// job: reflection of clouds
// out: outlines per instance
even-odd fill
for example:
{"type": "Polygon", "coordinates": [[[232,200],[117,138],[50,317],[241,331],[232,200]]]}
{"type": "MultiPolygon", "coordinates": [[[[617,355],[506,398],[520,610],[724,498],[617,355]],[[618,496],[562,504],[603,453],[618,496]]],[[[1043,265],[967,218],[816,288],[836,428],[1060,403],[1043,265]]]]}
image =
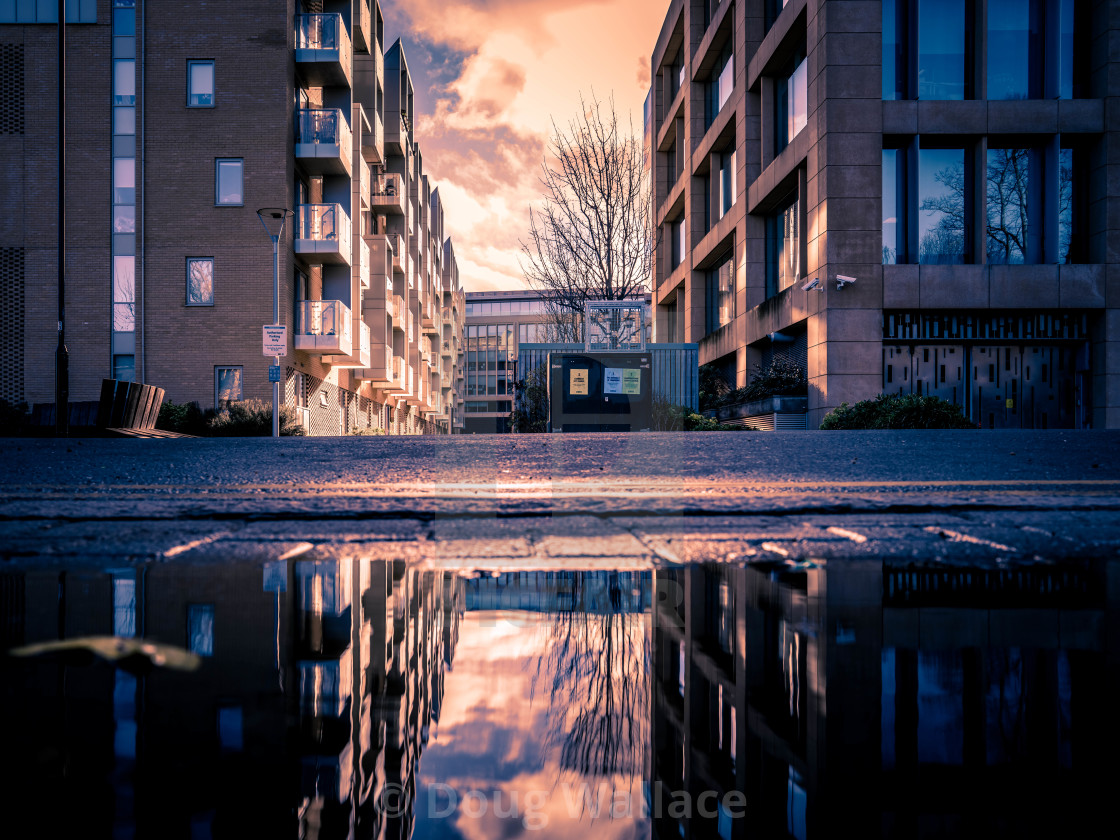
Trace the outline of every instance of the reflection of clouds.
{"type": "Polygon", "coordinates": [[[580,94],[613,95],[624,123],[629,113],[638,134],[642,127],[642,106],[650,83],[649,59],[663,16],[642,0],[382,0],[389,37],[403,36],[417,93],[418,137],[428,174],[445,200],[447,231],[454,240],[463,283],[468,290],[523,288],[518,242],[527,236],[529,206],[541,198],[539,170],[554,118],[562,125],[578,112],[580,94]]]}
{"type": "MultiPolygon", "coordinates": [[[[556,755],[542,754],[549,699],[546,694],[533,697],[533,680],[550,639],[545,631],[554,619],[536,612],[504,611],[466,612],[461,622],[454,669],[447,673],[439,726],[421,762],[416,802],[417,838],[454,835],[481,840],[502,837],[562,838],[593,829],[596,837],[621,839],[649,835],[648,823],[640,819],[643,792],[641,776],[631,779],[618,775],[605,780],[600,816],[593,821],[587,812],[582,777],[559,768],[556,755]],[[610,790],[619,791],[618,819],[609,820],[610,790]],[[448,816],[446,787],[454,791],[459,806],[448,816]],[[510,817],[494,814],[495,801],[510,817]]],[[[542,668],[539,679],[550,682],[553,675],[542,668]]],[[[596,781],[588,781],[592,796],[596,781]]]]}

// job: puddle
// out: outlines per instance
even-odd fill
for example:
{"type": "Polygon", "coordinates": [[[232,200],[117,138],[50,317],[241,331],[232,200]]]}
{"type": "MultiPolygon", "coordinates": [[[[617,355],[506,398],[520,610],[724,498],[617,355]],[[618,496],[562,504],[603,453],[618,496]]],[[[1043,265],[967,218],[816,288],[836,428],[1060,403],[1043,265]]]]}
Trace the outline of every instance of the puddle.
{"type": "Polygon", "coordinates": [[[0,641],[4,648],[97,636],[132,638],[193,652],[198,667],[183,670],[164,648],[121,648],[115,665],[88,651],[56,652],[3,661],[4,813],[32,836],[374,838],[922,837],[1067,835],[1107,816],[1116,734],[1111,701],[1117,688],[1117,571],[1103,562],[1007,568],[886,562],[711,564],[647,570],[424,572],[397,561],[293,559],[269,563],[157,564],[106,571],[44,569],[0,574],[0,641]]]}

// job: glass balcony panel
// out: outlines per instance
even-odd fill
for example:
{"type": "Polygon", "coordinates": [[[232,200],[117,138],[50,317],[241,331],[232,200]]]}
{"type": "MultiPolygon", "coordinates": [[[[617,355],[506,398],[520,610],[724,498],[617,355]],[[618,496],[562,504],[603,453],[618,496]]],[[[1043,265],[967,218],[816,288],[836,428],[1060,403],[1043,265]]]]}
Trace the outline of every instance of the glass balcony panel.
{"type": "Polygon", "coordinates": [[[296,58],[301,70],[310,82],[321,85],[349,86],[352,63],[352,43],[340,13],[318,13],[296,15],[296,58]]]}
{"type": "Polygon", "coordinates": [[[351,225],[350,218],[339,204],[305,204],[299,206],[295,251],[300,254],[315,255],[311,262],[319,260],[323,262],[351,264],[351,225]]]}

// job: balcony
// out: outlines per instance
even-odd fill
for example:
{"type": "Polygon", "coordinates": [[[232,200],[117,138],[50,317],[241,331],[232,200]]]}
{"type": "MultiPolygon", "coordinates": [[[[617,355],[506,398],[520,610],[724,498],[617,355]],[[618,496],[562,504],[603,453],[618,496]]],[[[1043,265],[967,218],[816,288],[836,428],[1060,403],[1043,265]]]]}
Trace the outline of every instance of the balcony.
{"type": "Polygon", "coordinates": [[[297,303],[297,320],[295,338],[295,350],[301,350],[323,356],[349,356],[353,353],[352,336],[352,317],[349,307],[337,300],[308,300],[297,303]]]}
{"type": "Polygon", "coordinates": [[[378,343],[371,346],[369,365],[364,368],[354,370],[353,375],[360,380],[368,381],[377,385],[387,385],[393,383],[393,375],[392,366],[393,358],[391,345],[378,343]]]}
{"type": "Polygon", "coordinates": [[[403,276],[408,273],[409,261],[409,254],[406,248],[404,239],[398,234],[393,234],[389,236],[389,240],[393,253],[392,266],[394,273],[403,276]]]}
{"type": "Polygon", "coordinates": [[[441,356],[445,358],[452,358],[452,343],[450,339],[444,339],[441,343],[441,356]]]}
{"type": "Polygon", "coordinates": [[[295,59],[298,72],[309,85],[317,87],[352,87],[352,44],[341,15],[337,13],[297,14],[295,24],[295,59]]]}
{"type": "Polygon", "coordinates": [[[340,109],[305,109],[297,110],[295,134],[295,155],[304,170],[311,174],[342,174],[349,175],[351,171],[352,133],[340,109]]]}
{"type": "Polygon", "coordinates": [[[304,204],[299,206],[297,225],[297,237],[294,243],[294,251],[310,264],[340,264],[351,265],[352,236],[350,219],[340,204],[304,204]]]}
{"type": "Polygon", "coordinates": [[[371,186],[372,208],[374,212],[383,212],[394,215],[403,215],[406,209],[407,197],[404,192],[403,178],[397,173],[387,173],[378,178],[377,182],[371,186]]]}
{"type": "Polygon", "coordinates": [[[345,358],[332,360],[332,364],[337,367],[361,369],[368,368],[371,362],[371,332],[369,327],[361,318],[353,318],[352,325],[352,333],[357,334],[358,338],[357,346],[353,348],[353,352],[345,358]]]}
{"type": "Polygon", "coordinates": [[[374,235],[366,234],[363,239],[370,251],[370,270],[371,288],[375,289],[377,293],[372,296],[378,299],[382,298],[385,288],[392,286],[392,270],[391,266],[392,258],[390,242],[390,237],[383,235],[374,235]]]}
{"type": "Polygon", "coordinates": [[[385,149],[388,154],[402,156],[406,154],[409,145],[408,136],[411,126],[405,113],[387,113],[385,115],[385,128],[384,133],[385,149]]]}
{"type": "Polygon", "coordinates": [[[414,342],[416,335],[416,318],[414,313],[409,308],[407,311],[407,339],[410,345],[414,342]]]}
{"type": "Polygon", "coordinates": [[[395,331],[405,332],[407,327],[408,319],[408,313],[402,296],[398,294],[392,297],[393,304],[391,314],[393,321],[393,327],[395,331]]]}
{"type": "Polygon", "coordinates": [[[362,118],[361,150],[364,159],[370,164],[381,164],[385,163],[384,140],[384,125],[380,114],[376,112],[366,112],[362,106],[356,103],[355,108],[360,110],[362,118]]]}
{"type": "Polygon", "coordinates": [[[369,165],[362,160],[358,162],[359,172],[359,179],[360,201],[362,206],[367,210],[371,208],[371,187],[370,170],[369,165]]]}
{"type": "Polygon", "coordinates": [[[444,371],[441,375],[441,390],[450,390],[453,386],[452,376],[450,371],[444,371]]]}
{"type": "Polygon", "coordinates": [[[354,47],[362,52],[371,53],[379,47],[376,43],[376,34],[372,29],[370,0],[358,0],[353,4],[357,11],[356,18],[356,24],[354,28],[354,47]]]}
{"type": "Polygon", "coordinates": [[[359,237],[357,239],[359,251],[359,280],[362,289],[369,289],[371,285],[371,251],[370,246],[363,238],[359,237]]]}

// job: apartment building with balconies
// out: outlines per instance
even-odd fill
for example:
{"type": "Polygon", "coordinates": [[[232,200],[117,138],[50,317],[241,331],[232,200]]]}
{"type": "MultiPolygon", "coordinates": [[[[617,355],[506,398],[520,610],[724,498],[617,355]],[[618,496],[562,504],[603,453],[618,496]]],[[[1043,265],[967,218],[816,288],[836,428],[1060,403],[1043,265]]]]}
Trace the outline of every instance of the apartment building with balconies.
{"type": "MultiPolygon", "coordinates": [[[[159,384],[170,401],[213,407],[232,400],[271,397],[270,358],[261,352],[261,326],[273,322],[273,249],[256,209],[289,209],[278,254],[280,322],[288,327],[288,350],[280,366],[284,398],[311,434],[341,434],[366,427],[393,433],[447,433],[454,426],[455,395],[442,387],[444,364],[429,348],[443,333],[445,231],[442,205],[424,173],[413,121],[413,91],[400,41],[385,50],[383,17],[377,0],[330,0],[292,4],[258,0],[201,14],[138,0],[82,0],[68,13],[66,315],[71,401],[96,400],[104,377],[159,384]]],[[[0,4],[0,60],[4,66],[2,151],[19,171],[4,195],[11,211],[0,225],[0,269],[8,290],[2,312],[6,359],[0,396],[12,402],[53,403],[57,308],[57,121],[57,26],[46,11],[0,4]]]]}
{"type": "Polygon", "coordinates": [[[830,409],[883,393],[937,395],[955,402],[981,428],[1112,428],[1120,426],[1120,288],[1116,278],[1120,222],[1110,165],[1120,138],[1105,106],[1116,93],[1114,60],[1108,46],[1120,16],[1108,3],[1065,0],[889,0],[853,3],[827,0],[673,0],[653,52],[649,130],[656,226],[655,340],[699,342],[701,362],[715,366],[732,386],[746,385],[756,366],[785,357],[805,367],[809,384],[806,428],[815,428],[830,409]]]}

